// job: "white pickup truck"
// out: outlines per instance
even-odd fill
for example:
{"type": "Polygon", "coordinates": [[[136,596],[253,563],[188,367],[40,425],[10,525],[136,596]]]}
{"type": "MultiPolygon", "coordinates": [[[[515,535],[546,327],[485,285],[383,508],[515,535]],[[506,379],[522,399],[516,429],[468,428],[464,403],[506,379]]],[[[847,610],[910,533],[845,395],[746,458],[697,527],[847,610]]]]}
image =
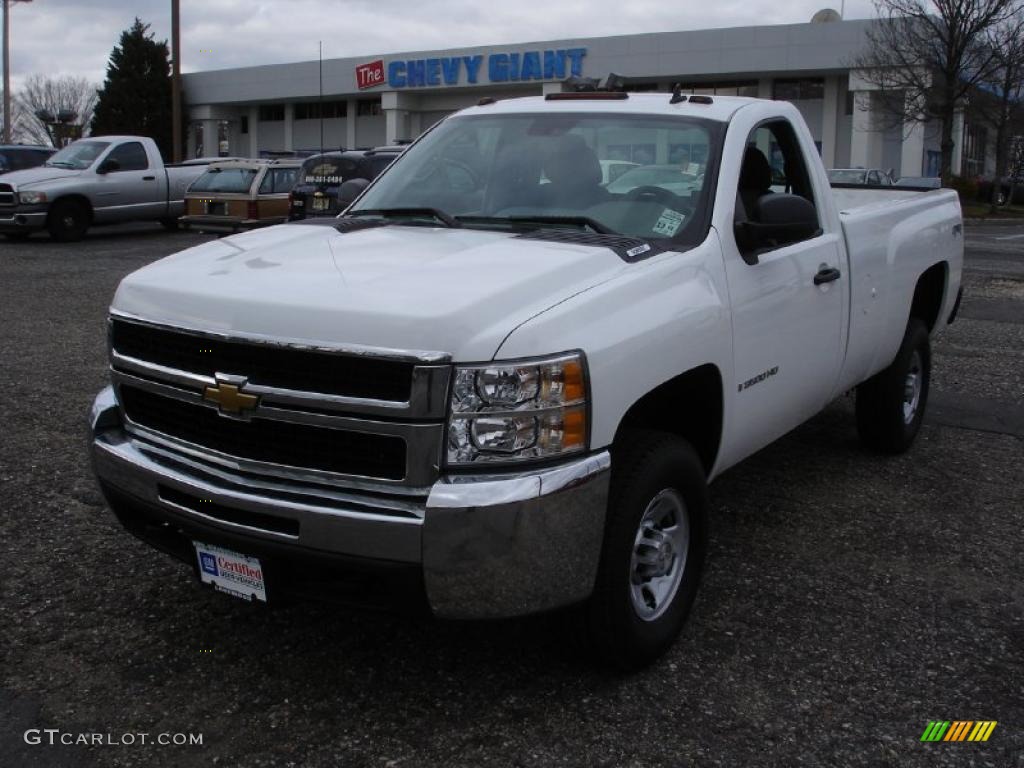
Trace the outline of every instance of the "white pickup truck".
{"type": "Polygon", "coordinates": [[[75,141],[54,154],[41,166],[5,174],[0,185],[0,231],[7,239],[22,240],[37,231],[46,230],[57,241],[74,241],[82,238],[90,226],[140,220],[157,220],[169,229],[177,228],[177,219],[184,211],[184,191],[205,169],[209,161],[190,161],[180,165],[164,165],[158,146],[151,138],[138,136],[96,136],[75,141]]]}
{"type": "Polygon", "coordinates": [[[959,201],[953,191],[832,190],[798,110],[787,103],[738,98],[593,92],[485,102],[445,119],[417,141],[337,219],[277,226],[200,245],[147,266],[122,280],[109,314],[112,385],[98,395],[91,414],[92,460],[109,505],[131,533],[193,566],[202,581],[228,593],[273,603],[294,594],[383,605],[396,601],[452,618],[506,617],[575,605],[600,656],[627,669],[652,661],[673,641],[695,597],[708,529],[707,484],[726,469],[780,437],[855,387],[857,428],[867,446],[887,453],[907,450],[921,425],[929,389],[930,341],[955,316],[963,263],[959,201]],[[602,182],[601,162],[624,159],[657,165],[662,183],[611,192],[602,182]],[[663,168],[674,164],[681,178],[664,180],[663,168]]]}

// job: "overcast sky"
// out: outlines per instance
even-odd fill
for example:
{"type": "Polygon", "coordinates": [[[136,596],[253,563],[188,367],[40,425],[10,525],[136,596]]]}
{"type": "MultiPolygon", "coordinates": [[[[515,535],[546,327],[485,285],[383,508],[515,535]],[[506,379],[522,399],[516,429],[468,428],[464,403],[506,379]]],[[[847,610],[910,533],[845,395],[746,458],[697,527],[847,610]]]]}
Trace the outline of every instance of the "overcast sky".
{"type": "MultiPolygon", "coordinates": [[[[819,9],[828,5],[827,0],[719,0],[715,3],[694,0],[310,0],[181,0],[182,30],[182,68],[184,72],[316,59],[318,40],[323,40],[323,58],[385,54],[402,51],[660,31],[806,22],[819,9]]],[[[170,0],[35,0],[11,4],[11,62],[12,90],[16,91],[25,77],[36,72],[51,76],[73,73],[102,83],[109,55],[120,34],[138,15],[161,40],[170,38],[170,0]]],[[[871,0],[846,0],[846,18],[865,18],[872,14],[871,0]]]]}

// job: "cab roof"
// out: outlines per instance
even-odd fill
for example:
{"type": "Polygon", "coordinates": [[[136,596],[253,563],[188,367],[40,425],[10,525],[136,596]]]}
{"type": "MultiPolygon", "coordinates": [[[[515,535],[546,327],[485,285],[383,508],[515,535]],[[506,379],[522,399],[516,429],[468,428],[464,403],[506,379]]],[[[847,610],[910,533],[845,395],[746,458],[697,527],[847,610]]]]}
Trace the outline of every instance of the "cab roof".
{"type": "Polygon", "coordinates": [[[689,116],[727,122],[741,107],[764,101],[756,98],[728,96],[710,96],[710,103],[698,102],[684,101],[674,104],[670,103],[671,94],[666,92],[627,93],[626,98],[609,97],[607,92],[599,92],[572,94],[571,98],[553,99],[537,96],[503,99],[462,110],[459,115],[473,115],[521,113],[611,113],[689,116]]]}

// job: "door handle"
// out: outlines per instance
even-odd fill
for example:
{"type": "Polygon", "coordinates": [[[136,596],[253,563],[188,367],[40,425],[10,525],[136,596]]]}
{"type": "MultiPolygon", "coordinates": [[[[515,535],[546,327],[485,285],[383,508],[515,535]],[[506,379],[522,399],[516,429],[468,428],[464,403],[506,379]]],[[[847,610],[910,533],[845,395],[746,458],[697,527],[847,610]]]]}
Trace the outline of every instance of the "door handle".
{"type": "Polygon", "coordinates": [[[841,273],[839,269],[831,267],[822,267],[813,278],[814,285],[820,285],[837,280],[841,277],[841,273]]]}
{"type": "Polygon", "coordinates": [[[154,176],[145,176],[141,179],[148,181],[155,180],[156,177],[154,176]]]}

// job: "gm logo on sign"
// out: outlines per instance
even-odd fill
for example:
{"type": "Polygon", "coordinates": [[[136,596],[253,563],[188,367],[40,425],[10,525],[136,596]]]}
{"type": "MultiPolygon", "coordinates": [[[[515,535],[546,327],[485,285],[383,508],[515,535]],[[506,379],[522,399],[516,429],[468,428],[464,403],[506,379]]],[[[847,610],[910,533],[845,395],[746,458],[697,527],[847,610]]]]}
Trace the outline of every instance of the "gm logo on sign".
{"type": "Polygon", "coordinates": [[[361,65],[356,67],[356,75],[357,85],[360,90],[370,88],[381,85],[385,83],[385,78],[384,61],[381,59],[376,61],[361,65]]]}
{"type": "Polygon", "coordinates": [[[940,741],[955,742],[969,741],[974,742],[982,742],[988,740],[997,724],[997,721],[930,721],[919,741],[926,742],[936,742],[940,741]]]}
{"type": "Polygon", "coordinates": [[[218,576],[218,570],[215,558],[212,554],[206,553],[200,553],[200,557],[202,570],[214,576],[218,576]]]}

